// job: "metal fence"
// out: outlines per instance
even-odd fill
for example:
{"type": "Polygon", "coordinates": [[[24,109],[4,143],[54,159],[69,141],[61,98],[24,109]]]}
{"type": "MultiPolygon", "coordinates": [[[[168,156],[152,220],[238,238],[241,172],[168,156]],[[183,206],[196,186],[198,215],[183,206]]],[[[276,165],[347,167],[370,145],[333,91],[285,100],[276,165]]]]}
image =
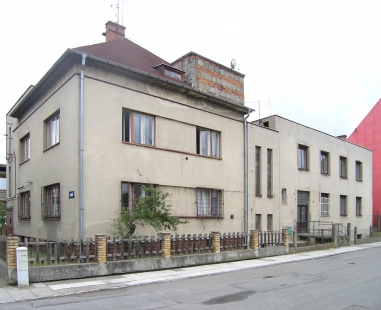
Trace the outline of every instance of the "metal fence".
{"type": "Polygon", "coordinates": [[[303,222],[303,226],[306,227],[301,231],[298,230],[298,236],[303,238],[304,237],[309,238],[307,237],[311,237],[322,240],[321,241],[321,243],[330,242],[332,241],[332,228],[333,222],[323,221],[318,220],[320,221],[307,221],[303,222]]]}

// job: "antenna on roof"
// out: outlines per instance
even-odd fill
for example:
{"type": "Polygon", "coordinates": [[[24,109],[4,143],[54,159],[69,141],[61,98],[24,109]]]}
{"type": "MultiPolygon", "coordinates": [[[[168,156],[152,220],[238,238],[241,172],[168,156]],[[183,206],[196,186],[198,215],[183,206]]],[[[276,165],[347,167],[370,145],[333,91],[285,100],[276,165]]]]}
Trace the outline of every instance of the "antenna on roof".
{"type": "Polygon", "coordinates": [[[231,69],[233,69],[234,70],[236,66],[236,61],[237,60],[233,59],[231,61],[231,69]]]}

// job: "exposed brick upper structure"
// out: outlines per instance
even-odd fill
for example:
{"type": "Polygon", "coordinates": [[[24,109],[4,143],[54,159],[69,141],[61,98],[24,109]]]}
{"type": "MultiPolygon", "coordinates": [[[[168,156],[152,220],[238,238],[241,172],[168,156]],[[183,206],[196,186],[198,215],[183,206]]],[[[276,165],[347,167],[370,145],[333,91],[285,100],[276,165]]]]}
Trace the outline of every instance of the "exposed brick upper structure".
{"type": "Polygon", "coordinates": [[[181,70],[185,71],[185,80],[194,87],[205,92],[235,103],[244,105],[244,75],[214,61],[193,52],[190,52],[172,63],[171,64],[172,66],[181,70]]]}

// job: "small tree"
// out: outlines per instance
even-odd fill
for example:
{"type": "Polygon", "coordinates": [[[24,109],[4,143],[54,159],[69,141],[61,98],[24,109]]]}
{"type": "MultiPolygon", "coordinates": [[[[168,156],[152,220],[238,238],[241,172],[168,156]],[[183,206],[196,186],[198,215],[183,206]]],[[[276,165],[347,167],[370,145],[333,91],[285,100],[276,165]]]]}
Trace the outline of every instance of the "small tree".
{"type": "Polygon", "coordinates": [[[6,224],[6,204],[4,202],[0,202],[0,227],[5,226],[6,224]]]}
{"type": "Polygon", "coordinates": [[[115,229],[112,233],[119,236],[128,237],[133,235],[137,226],[145,227],[146,226],[151,226],[157,232],[165,230],[172,230],[176,231],[178,225],[188,223],[187,221],[182,221],[178,218],[170,215],[171,211],[171,205],[167,203],[167,199],[170,195],[170,194],[156,188],[152,185],[142,186],[141,191],[145,194],[134,199],[134,210],[130,211],[126,207],[122,207],[117,213],[117,217],[113,220],[112,225],[115,229]]]}

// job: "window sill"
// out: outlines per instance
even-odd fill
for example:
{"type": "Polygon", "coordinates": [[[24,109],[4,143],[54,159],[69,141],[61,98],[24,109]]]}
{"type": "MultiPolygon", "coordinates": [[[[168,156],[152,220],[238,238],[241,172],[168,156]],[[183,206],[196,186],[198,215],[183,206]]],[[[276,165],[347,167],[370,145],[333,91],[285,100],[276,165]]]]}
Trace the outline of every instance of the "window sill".
{"type": "Polygon", "coordinates": [[[19,164],[20,166],[25,163],[31,160],[30,159],[29,157],[28,159],[27,159],[23,161],[19,164]]]}
{"type": "Polygon", "coordinates": [[[60,216],[46,216],[42,218],[44,219],[42,220],[47,221],[58,221],[60,220],[60,216]]]}
{"type": "Polygon", "coordinates": [[[340,214],[340,216],[345,217],[347,217],[347,214],[340,214]]]}
{"type": "Polygon", "coordinates": [[[131,142],[122,141],[122,144],[131,145],[142,147],[145,147],[158,150],[167,151],[181,154],[194,156],[199,157],[207,158],[217,160],[222,160],[222,157],[217,157],[207,156],[199,154],[176,150],[163,148],[150,145],[133,143],[131,142]]]}
{"type": "Polygon", "coordinates": [[[299,171],[302,171],[309,172],[309,169],[302,168],[298,168],[299,171]]]}
{"type": "Polygon", "coordinates": [[[30,221],[31,217],[32,216],[21,216],[17,219],[19,219],[19,221],[30,221]]]}
{"type": "Polygon", "coordinates": [[[322,214],[319,215],[322,217],[330,217],[330,215],[322,214]]]}
{"type": "Polygon", "coordinates": [[[267,195],[268,198],[273,198],[275,196],[273,195],[267,195]]]}
{"type": "Polygon", "coordinates": [[[348,180],[348,177],[340,176],[340,179],[343,179],[348,180]]]}
{"type": "Polygon", "coordinates": [[[356,217],[362,217],[362,215],[357,215],[356,213],[356,217]]]}
{"type": "Polygon", "coordinates": [[[327,177],[331,175],[328,173],[321,172],[321,176],[322,175],[327,177]]]}
{"type": "Polygon", "coordinates": [[[356,179],[357,182],[362,182],[364,180],[360,179],[356,179]]]}
{"type": "Polygon", "coordinates": [[[260,194],[255,194],[255,197],[257,197],[261,198],[263,196],[260,194]]]}
{"type": "Polygon", "coordinates": [[[53,145],[48,147],[49,148],[44,149],[43,152],[47,151],[51,149],[60,144],[60,142],[57,142],[57,143],[53,145]]]}

